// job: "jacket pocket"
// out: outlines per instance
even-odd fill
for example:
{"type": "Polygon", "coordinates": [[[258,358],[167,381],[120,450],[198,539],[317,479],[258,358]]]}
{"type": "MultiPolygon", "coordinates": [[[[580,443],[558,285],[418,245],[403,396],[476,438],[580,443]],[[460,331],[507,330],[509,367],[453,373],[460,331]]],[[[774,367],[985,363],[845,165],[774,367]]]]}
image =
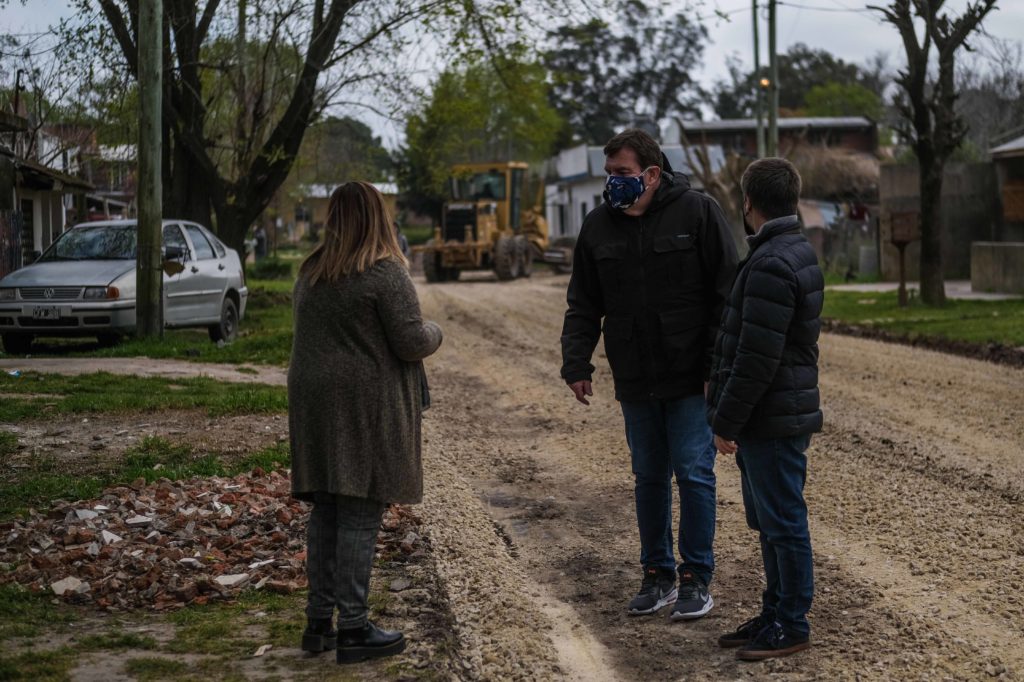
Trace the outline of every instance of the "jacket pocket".
{"type": "Polygon", "coordinates": [[[655,236],[652,247],[653,253],[650,260],[652,277],[657,284],[671,293],[703,287],[700,262],[696,236],[688,232],[674,234],[655,236]]]}
{"type": "Polygon", "coordinates": [[[702,372],[706,350],[705,335],[707,324],[706,313],[700,309],[661,312],[659,315],[662,347],[667,367],[673,372],[684,372],[689,371],[702,372]]]}
{"type": "Polygon", "coordinates": [[[641,377],[642,369],[637,350],[633,338],[634,319],[630,315],[620,317],[606,317],[604,321],[603,332],[605,350],[613,376],[617,380],[633,380],[641,377]]]}
{"type": "Polygon", "coordinates": [[[607,301],[623,288],[623,282],[625,278],[625,265],[627,253],[627,244],[604,244],[594,248],[594,256],[601,286],[607,301]]]}

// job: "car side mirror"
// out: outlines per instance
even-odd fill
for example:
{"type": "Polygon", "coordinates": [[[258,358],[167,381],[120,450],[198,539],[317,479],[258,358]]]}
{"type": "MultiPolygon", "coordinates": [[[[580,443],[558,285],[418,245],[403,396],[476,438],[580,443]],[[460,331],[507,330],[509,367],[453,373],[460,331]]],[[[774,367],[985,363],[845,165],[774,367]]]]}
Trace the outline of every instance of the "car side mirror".
{"type": "Polygon", "coordinates": [[[32,260],[33,262],[37,261],[41,257],[42,253],[41,251],[35,250],[33,250],[31,256],[32,254],[32,260]]]}
{"type": "Polygon", "coordinates": [[[182,261],[185,259],[186,253],[185,249],[179,246],[169,245],[164,248],[164,260],[182,261]]]}

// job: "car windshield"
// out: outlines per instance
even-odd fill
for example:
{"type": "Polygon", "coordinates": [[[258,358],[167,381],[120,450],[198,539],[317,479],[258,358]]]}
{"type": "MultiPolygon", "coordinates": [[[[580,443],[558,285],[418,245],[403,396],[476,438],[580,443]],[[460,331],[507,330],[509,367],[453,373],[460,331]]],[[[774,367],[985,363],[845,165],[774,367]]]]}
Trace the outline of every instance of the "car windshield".
{"type": "Polygon", "coordinates": [[[97,225],[74,228],[64,233],[41,257],[40,261],[83,260],[130,260],[136,258],[137,248],[137,233],[134,225],[97,225]]]}

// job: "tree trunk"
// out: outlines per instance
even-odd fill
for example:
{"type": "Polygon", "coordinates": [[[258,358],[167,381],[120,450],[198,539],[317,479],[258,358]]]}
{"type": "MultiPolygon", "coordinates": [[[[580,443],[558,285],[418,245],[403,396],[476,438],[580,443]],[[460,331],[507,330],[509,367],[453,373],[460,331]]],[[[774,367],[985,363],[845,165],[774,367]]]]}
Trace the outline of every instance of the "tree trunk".
{"type": "Polygon", "coordinates": [[[182,142],[174,136],[172,173],[171,180],[171,201],[165,211],[166,216],[197,222],[213,230],[210,191],[211,183],[221,183],[220,178],[207,177],[202,168],[182,142]]]}
{"type": "Polygon", "coordinates": [[[927,305],[936,306],[944,305],[946,299],[945,294],[942,255],[942,213],[941,200],[943,180],[944,163],[933,158],[927,164],[922,162],[920,169],[920,210],[921,232],[920,265],[920,292],[922,301],[927,305]]]}

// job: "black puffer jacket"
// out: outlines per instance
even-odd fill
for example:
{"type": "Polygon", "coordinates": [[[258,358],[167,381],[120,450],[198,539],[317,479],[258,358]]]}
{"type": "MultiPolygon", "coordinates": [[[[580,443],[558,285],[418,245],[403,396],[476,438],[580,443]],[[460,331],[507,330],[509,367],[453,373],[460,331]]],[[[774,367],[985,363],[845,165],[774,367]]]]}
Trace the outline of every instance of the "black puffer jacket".
{"type": "Polygon", "coordinates": [[[735,274],[737,255],[729,227],[718,204],[705,194],[692,190],[685,175],[673,172],[666,166],[652,203],[642,217],[628,216],[605,203],[591,211],[585,219],[575,250],[561,342],[563,354],[562,378],[568,383],[590,379],[594,368],[590,361],[602,331],[618,400],[672,399],[701,393],[709,369],[718,320],[735,274]]]}
{"type": "Polygon", "coordinates": [[[715,349],[708,395],[708,419],[714,433],[729,440],[745,436],[755,438],[784,438],[820,431],[823,423],[818,386],[818,346],[824,282],[813,248],[800,232],[798,220],[795,216],[766,223],[756,236],[749,238],[750,252],[740,269],[727,303],[715,349]]]}

